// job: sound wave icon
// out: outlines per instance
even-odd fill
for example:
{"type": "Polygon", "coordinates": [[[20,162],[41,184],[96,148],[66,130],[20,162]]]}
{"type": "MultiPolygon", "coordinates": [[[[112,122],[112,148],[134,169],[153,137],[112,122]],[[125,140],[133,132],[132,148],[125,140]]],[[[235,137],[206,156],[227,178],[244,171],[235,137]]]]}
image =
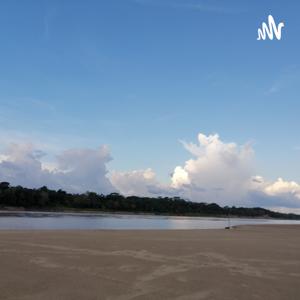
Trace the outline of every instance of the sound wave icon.
{"type": "Polygon", "coordinates": [[[265,40],[267,35],[270,40],[274,40],[273,39],[275,33],[275,37],[279,40],[281,39],[281,31],[284,26],[284,23],[282,22],[277,25],[279,26],[276,26],[274,19],[272,15],[269,15],[268,18],[268,26],[264,21],[262,24],[262,28],[259,28],[258,31],[258,35],[257,40],[265,40]]]}

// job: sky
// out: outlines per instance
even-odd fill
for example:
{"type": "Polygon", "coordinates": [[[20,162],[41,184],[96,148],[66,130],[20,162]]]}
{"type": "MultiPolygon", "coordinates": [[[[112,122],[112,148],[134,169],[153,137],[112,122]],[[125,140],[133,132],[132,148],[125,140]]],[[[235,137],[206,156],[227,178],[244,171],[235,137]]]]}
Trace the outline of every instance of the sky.
{"type": "Polygon", "coordinates": [[[126,194],[156,195],[178,195],[192,200],[251,206],[256,205],[282,210],[300,211],[300,98],[300,20],[298,15],[300,4],[295,1],[139,0],[110,0],[105,1],[79,0],[23,1],[3,0],[0,4],[0,178],[15,184],[37,187],[42,185],[77,192],[92,190],[105,193],[116,191],[126,194]],[[257,30],[270,14],[274,17],[276,24],[284,21],[281,40],[257,40],[257,30]]]}

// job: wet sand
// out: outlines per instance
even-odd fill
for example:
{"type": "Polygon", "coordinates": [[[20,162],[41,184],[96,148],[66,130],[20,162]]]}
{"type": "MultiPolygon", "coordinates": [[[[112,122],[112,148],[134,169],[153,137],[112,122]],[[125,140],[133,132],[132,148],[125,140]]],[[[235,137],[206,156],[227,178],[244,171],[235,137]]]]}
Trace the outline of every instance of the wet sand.
{"type": "Polygon", "coordinates": [[[230,230],[114,231],[0,231],[0,299],[131,299],[220,299],[224,300],[243,299],[300,299],[300,226],[282,225],[265,225],[263,226],[244,226],[230,230]]]}

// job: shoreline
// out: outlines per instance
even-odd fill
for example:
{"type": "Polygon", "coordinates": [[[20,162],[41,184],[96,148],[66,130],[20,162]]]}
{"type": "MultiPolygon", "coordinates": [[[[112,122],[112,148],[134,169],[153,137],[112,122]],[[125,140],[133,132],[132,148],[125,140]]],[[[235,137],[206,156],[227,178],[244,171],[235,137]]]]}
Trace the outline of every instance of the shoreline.
{"type": "MultiPolygon", "coordinates": [[[[52,215],[58,214],[84,216],[94,215],[97,216],[105,215],[118,216],[122,215],[129,216],[137,216],[159,217],[190,218],[213,218],[228,219],[228,215],[184,215],[162,214],[156,214],[140,212],[112,211],[85,210],[37,210],[15,209],[10,209],[0,208],[0,217],[3,216],[17,214],[15,215],[22,214],[47,214],[52,215]]],[[[238,219],[261,220],[271,220],[294,221],[300,221],[300,219],[277,218],[273,218],[269,216],[260,217],[254,216],[253,217],[249,216],[242,216],[230,215],[229,218],[232,219],[238,219]]]]}
{"type": "Polygon", "coordinates": [[[3,300],[24,299],[115,299],[119,300],[134,299],[215,299],[219,300],[244,299],[298,299],[300,295],[300,226],[296,225],[246,225],[238,226],[231,230],[220,229],[182,230],[38,230],[0,230],[0,257],[1,271],[0,292],[3,300]]]}
{"type": "Polygon", "coordinates": [[[152,230],[185,230],[226,229],[232,229],[241,225],[282,225],[300,225],[300,220],[288,220],[256,218],[245,218],[207,217],[166,216],[148,215],[116,214],[104,213],[86,213],[58,212],[14,211],[6,212],[0,211],[0,230],[35,230],[33,231],[45,230],[49,231],[56,230],[70,230],[74,231],[79,230],[139,230],[143,231],[152,230]]]}

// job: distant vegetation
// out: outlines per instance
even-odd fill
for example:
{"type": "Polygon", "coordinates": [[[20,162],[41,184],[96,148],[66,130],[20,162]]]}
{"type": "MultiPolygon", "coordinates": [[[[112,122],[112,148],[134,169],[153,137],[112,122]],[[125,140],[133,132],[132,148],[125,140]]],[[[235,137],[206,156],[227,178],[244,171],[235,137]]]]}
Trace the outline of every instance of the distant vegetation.
{"type": "Polygon", "coordinates": [[[229,215],[239,217],[264,217],[282,219],[296,219],[300,220],[300,215],[292,214],[284,214],[257,207],[252,208],[236,207],[221,207],[214,203],[199,203],[187,201],[177,197],[161,197],[155,198],[131,196],[125,197],[117,193],[112,193],[108,195],[97,194],[93,192],[89,192],[82,194],[71,194],[61,190],[50,190],[45,186],[38,189],[31,189],[18,186],[12,188],[8,182],[0,182],[0,208],[4,209],[11,208],[19,208],[35,210],[79,210],[90,210],[106,212],[120,212],[143,213],[171,215],[200,216],[225,216],[229,215]]]}

